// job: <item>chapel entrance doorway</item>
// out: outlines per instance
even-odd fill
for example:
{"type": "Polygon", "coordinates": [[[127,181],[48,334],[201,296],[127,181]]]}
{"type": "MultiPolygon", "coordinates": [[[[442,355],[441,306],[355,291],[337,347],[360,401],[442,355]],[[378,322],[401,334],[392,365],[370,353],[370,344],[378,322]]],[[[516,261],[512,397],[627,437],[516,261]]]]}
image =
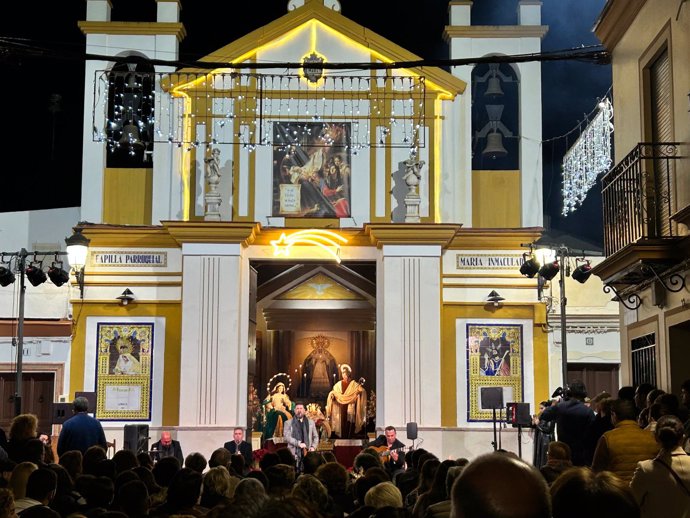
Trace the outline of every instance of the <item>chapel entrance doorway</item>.
{"type": "Polygon", "coordinates": [[[368,430],[373,431],[375,422],[376,372],[376,266],[374,262],[328,263],[253,262],[251,264],[254,289],[250,289],[250,323],[248,380],[249,386],[248,422],[254,431],[262,431],[264,441],[282,435],[282,424],[292,416],[294,404],[303,402],[309,416],[316,421],[322,438],[365,438],[368,430]],[[358,383],[364,390],[364,397],[356,398],[354,406],[349,408],[356,413],[348,416],[346,408],[334,401],[328,406],[329,394],[343,387],[348,396],[347,387],[352,382],[351,393],[358,383]],[[350,367],[350,378],[342,385],[342,366],[350,367]]]}

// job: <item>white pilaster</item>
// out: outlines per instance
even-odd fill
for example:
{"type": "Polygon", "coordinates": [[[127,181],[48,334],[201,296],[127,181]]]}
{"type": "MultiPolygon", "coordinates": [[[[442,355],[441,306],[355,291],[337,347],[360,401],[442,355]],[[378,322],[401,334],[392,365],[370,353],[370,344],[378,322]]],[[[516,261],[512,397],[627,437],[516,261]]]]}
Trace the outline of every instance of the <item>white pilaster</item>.
{"type": "Polygon", "coordinates": [[[419,246],[402,246],[384,245],[378,263],[377,286],[377,320],[380,324],[377,333],[377,427],[392,425],[402,427],[408,422],[417,422],[420,427],[440,427],[441,406],[440,401],[440,261],[441,247],[437,245],[419,246]]]}
{"type": "Polygon", "coordinates": [[[247,275],[242,275],[249,265],[241,256],[241,246],[234,244],[183,244],[183,298],[180,393],[180,427],[227,427],[244,424],[246,420],[247,332],[246,312],[241,301],[248,300],[248,285],[241,280],[247,275]]]}

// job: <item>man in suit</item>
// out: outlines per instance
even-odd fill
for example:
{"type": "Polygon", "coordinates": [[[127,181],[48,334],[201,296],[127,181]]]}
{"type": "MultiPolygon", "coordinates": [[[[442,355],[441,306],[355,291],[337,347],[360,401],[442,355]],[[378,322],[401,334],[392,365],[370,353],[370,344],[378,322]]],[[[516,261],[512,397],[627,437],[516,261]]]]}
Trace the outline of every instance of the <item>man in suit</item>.
{"type": "Polygon", "coordinates": [[[183,465],[184,459],[179,441],[173,440],[169,431],[162,431],[160,440],[153,444],[151,448],[153,460],[156,461],[166,457],[173,457],[177,458],[181,466],[183,465]]]}
{"type": "Polygon", "coordinates": [[[319,436],[314,422],[306,416],[305,408],[303,403],[296,403],[294,410],[294,417],[286,422],[284,426],[284,437],[288,445],[289,449],[295,458],[298,470],[301,471],[302,458],[307,451],[315,451],[319,441],[319,436]]]}
{"type": "Polygon", "coordinates": [[[57,451],[59,456],[68,451],[73,450],[78,450],[85,453],[88,448],[95,445],[101,446],[105,451],[107,448],[107,444],[103,429],[99,421],[88,415],[88,400],[83,397],[76,397],[73,403],[74,416],[64,422],[58,440],[57,451]]]}
{"type": "Polygon", "coordinates": [[[246,468],[250,468],[253,462],[252,449],[251,444],[244,440],[244,430],[238,427],[233,430],[233,441],[226,442],[223,447],[233,454],[239,453],[243,456],[246,468]]]}

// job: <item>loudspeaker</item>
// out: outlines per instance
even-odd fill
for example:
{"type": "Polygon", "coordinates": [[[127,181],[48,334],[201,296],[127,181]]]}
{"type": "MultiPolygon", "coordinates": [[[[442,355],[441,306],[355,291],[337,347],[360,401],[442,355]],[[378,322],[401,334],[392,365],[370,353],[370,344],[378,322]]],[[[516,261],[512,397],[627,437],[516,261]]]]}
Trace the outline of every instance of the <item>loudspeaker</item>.
{"type": "Polygon", "coordinates": [[[73,410],[73,403],[56,402],[51,404],[51,424],[63,424],[66,420],[70,418],[74,415],[73,410]]]}
{"type": "Polygon", "coordinates": [[[416,440],[418,436],[418,430],[417,423],[415,422],[410,422],[408,423],[407,424],[406,434],[408,440],[416,440]]]}
{"type": "Polygon", "coordinates": [[[130,424],[124,426],[124,444],[123,449],[131,451],[136,454],[143,452],[148,452],[149,448],[149,426],[144,424],[130,424]]]}
{"type": "Polygon", "coordinates": [[[506,404],[506,421],[514,427],[521,426],[529,427],[531,425],[530,404],[521,402],[512,402],[506,404]]]}
{"type": "Polygon", "coordinates": [[[499,409],[503,408],[503,387],[481,387],[480,391],[481,409],[499,409]]]}

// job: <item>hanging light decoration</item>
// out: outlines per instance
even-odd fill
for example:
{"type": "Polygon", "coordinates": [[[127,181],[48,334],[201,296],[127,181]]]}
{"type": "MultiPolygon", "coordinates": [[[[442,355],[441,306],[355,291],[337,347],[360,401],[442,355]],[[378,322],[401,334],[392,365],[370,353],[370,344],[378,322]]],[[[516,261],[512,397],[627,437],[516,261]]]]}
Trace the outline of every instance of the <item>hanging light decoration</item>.
{"type": "Polygon", "coordinates": [[[589,191],[594,185],[599,174],[608,171],[612,163],[611,144],[611,135],[613,131],[613,108],[610,99],[606,98],[598,104],[598,113],[581,134],[575,143],[566,153],[563,159],[563,186],[562,191],[564,203],[562,214],[566,216],[577,209],[584,201],[589,191]]]}

